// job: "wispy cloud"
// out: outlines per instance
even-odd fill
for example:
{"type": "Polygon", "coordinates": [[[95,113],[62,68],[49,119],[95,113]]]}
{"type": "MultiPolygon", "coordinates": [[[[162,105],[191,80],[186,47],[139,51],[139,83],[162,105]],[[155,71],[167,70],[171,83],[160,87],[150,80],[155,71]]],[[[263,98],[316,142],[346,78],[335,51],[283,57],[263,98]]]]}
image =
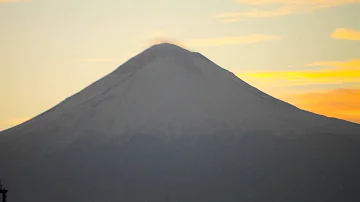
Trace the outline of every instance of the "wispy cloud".
{"type": "Polygon", "coordinates": [[[354,69],[359,69],[360,71],[360,59],[352,59],[354,60],[344,61],[346,62],[340,61],[334,61],[316,62],[305,65],[308,66],[312,66],[329,67],[336,67],[345,69],[349,69],[353,68],[354,69]]]}
{"type": "Polygon", "coordinates": [[[169,43],[177,45],[181,47],[185,47],[183,43],[177,40],[168,38],[169,37],[158,37],[151,39],[146,45],[147,47],[158,44],[165,43],[169,43]]]}
{"type": "Polygon", "coordinates": [[[338,28],[332,33],[331,37],[336,39],[351,40],[360,40],[360,31],[357,31],[352,29],[342,28],[338,28]]]}
{"type": "Polygon", "coordinates": [[[162,43],[172,43],[184,48],[203,47],[209,47],[227,45],[232,45],[247,44],[263,42],[275,40],[278,40],[282,38],[281,36],[272,35],[258,34],[251,34],[253,35],[241,36],[228,36],[224,37],[202,38],[198,38],[181,41],[176,40],[164,37],[155,38],[148,42],[146,46],[149,46],[162,43]]]}
{"type": "Polygon", "coordinates": [[[240,4],[249,5],[253,7],[252,9],[247,11],[241,12],[228,12],[219,14],[214,17],[222,22],[235,22],[240,21],[251,18],[266,18],[293,14],[300,13],[305,13],[321,9],[343,5],[348,4],[360,3],[360,0],[237,0],[236,2],[240,4]],[[266,10],[262,9],[267,6],[276,6],[276,9],[266,10]]]}
{"type": "Polygon", "coordinates": [[[347,82],[360,82],[360,59],[356,59],[343,62],[332,61],[326,62],[314,62],[305,66],[313,66],[326,67],[321,69],[307,70],[280,71],[254,72],[239,74],[239,76],[249,80],[250,81],[255,81],[261,79],[262,82],[281,82],[285,85],[291,85],[318,84],[339,84],[347,82]]]}
{"type": "Polygon", "coordinates": [[[177,45],[181,47],[185,48],[183,43],[178,40],[177,40],[172,37],[166,32],[163,30],[158,30],[143,36],[142,38],[146,39],[147,40],[146,44],[141,48],[145,48],[158,44],[165,43],[169,43],[177,45]]]}
{"type": "Polygon", "coordinates": [[[253,9],[249,11],[242,12],[222,13],[215,16],[219,21],[224,22],[236,22],[251,18],[263,18],[281,16],[292,14],[298,8],[290,6],[285,6],[287,7],[282,7],[272,10],[268,10],[266,11],[258,9],[253,9]]]}
{"type": "Polygon", "coordinates": [[[187,47],[205,47],[216,46],[238,44],[247,44],[256,43],[275,40],[281,39],[281,36],[268,35],[260,34],[251,34],[253,35],[243,36],[234,36],[226,37],[206,38],[192,39],[184,42],[183,44],[187,47]]]}
{"type": "Polygon", "coordinates": [[[86,58],[84,59],[79,59],[75,60],[75,62],[82,63],[97,63],[110,62],[115,61],[111,58],[86,58]]]}
{"type": "Polygon", "coordinates": [[[336,117],[355,122],[360,123],[360,106],[359,102],[360,98],[360,89],[335,89],[331,90],[318,92],[311,92],[296,94],[291,94],[283,98],[287,101],[303,109],[307,110],[332,117],[336,117]]]}
{"type": "Polygon", "coordinates": [[[304,5],[316,7],[329,7],[336,6],[344,4],[357,3],[360,1],[358,0],[237,0],[235,1],[242,4],[257,5],[263,5],[276,4],[295,5],[304,5]]]}

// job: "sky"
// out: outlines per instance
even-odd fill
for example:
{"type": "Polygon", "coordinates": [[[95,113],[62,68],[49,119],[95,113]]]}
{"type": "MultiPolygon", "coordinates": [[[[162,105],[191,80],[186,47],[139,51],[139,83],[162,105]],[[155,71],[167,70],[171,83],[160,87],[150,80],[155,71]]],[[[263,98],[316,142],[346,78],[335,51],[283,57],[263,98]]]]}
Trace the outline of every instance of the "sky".
{"type": "Polygon", "coordinates": [[[21,123],[49,109],[112,71],[130,58],[153,44],[168,41],[179,44],[187,49],[201,53],[222,67],[234,73],[240,78],[268,94],[306,110],[325,115],[360,123],[360,0],[175,0],[136,0],[132,1],[118,0],[0,0],[0,96],[0,131],[21,123]]]}

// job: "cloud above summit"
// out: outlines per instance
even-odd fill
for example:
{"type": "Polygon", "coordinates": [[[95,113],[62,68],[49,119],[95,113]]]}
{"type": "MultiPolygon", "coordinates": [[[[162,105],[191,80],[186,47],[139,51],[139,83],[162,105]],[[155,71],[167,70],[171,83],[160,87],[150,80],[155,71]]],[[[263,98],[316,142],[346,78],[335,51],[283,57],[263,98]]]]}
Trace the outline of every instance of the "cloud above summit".
{"type": "Polygon", "coordinates": [[[360,0],[236,0],[236,3],[243,5],[247,5],[252,7],[251,9],[239,12],[226,12],[215,15],[215,18],[222,22],[236,22],[252,18],[266,18],[273,17],[282,16],[301,13],[306,13],[314,11],[321,9],[333,7],[348,4],[353,4],[360,3],[360,0]],[[271,7],[271,9],[268,8],[271,7]]]}
{"type": "Polygon", "coordinates": [[[249,44],[278,40],[282,38],[283,37],[275,35],[255,34],[250,34],[252,35],[236,36],[213,37],[205,38],[195,38],[182,41],[179,41],[165,37],[160,37],[152,39],[147,45],[150,46],[155,44],[166,43],[171,43],[179,46],[184,48],[205,47],[211,47],[227,45],[234,45],[249,44]]]}
{"type": "Polygon", "coordinates": [[[152,39],[150,39],[150,41],[145,45],[148,47],[152,46],[153,45],[164,43],[167,43],[174,44],[181,47],[185,48],[184,45],[184,44],[177,40],[168,38],[169,37],[156,37],[152,39]]]}

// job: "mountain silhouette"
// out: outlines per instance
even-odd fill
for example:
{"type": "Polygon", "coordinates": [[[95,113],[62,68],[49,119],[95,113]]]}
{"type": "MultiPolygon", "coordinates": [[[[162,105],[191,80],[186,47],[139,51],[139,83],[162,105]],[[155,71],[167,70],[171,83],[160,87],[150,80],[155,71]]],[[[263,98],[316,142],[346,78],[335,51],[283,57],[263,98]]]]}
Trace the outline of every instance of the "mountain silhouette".
{"type": "Polygon", "coordinates": [[[11,191],[10,201],[49,202],[66,201],[89,202],[107,201],[138,202],[152,201],[156,202],[243,201],[285,201],[360,201],[360,160],[360,125],[308,112],[266,94],[246,83],[230,72],[220,67],[199,53],[192,52],[172,44],[162,43],[151,47],[132,58],[111,73],[42,114],[24,123],[0,133],[0,174],[11,191]]]}

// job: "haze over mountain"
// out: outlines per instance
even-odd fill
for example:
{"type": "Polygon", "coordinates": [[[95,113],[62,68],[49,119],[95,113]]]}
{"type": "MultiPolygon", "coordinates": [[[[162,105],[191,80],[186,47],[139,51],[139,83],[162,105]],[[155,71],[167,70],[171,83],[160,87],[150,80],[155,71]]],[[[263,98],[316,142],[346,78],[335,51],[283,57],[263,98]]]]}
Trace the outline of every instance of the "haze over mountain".
{"type": "Polygon", "coordinates": [[[108,75],[44,113],[20,125],[0,133],[0,175],[9,188],[9,201],[80,201],[187,201],[355,201],[359,201],[360,173],[360,162],[357,157],[360,153],[360,125],[346,121],[329,118],[302,110],[268,95],[253,87],[198,53],[191,52],[175,45],[166,43],[153,46],[134,57],[108,75]]]}

